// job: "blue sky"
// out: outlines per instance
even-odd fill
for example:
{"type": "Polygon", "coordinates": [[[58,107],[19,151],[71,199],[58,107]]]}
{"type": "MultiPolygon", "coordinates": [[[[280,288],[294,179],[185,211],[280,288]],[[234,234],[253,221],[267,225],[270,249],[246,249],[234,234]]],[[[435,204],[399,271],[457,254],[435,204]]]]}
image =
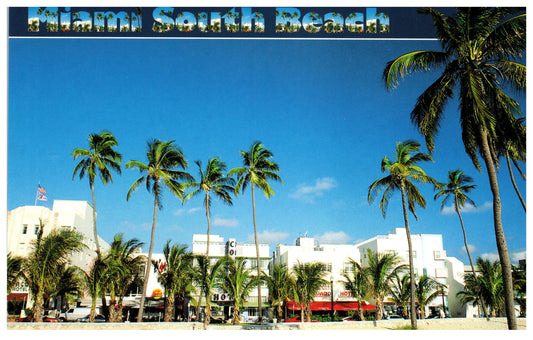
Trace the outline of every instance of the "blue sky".
{"type": "MultiPolygon", "coordinates": [[[[384,174],[379,171],[383,156],[393,156],[396,142],[408,139],[424,140],[408,119],[417,97],[438,73],[413,75],[390,93],[386,91],[381,75],[386,62],[404,53],[418,49],[440,49],[436,41],[186,40],[67,39],[9,39],[7,210],[33,204],[38,182],[47,189],[49,201],[37,203],[51,208],[53,199],[92,201],[88,180],[71,179],[75,163],[70,154],[75,147],[87,148],[88,133],[108,130],[116,136],[125,162],[133,159],[145,162],[146,144],[149,139],[176,140],[189,161],[189,173],[198,176],[195,160],[206,161],[218,155],[231,168],[243,165],[238,150],[246,150],[257,139],[274,153],[284,184],[273,183],[276,194],[269,200],[260,194],[256,196],[258,227],[261,241],[270,243],[273,252],[277,243],[293,244],[295,239],[306,232],[324,243],[353,243],[403,227],[400,194],[395,193],[384,220],[377,202],[370,206],[366,199],[369,184],[384,174]]],[[[490,189],[485,171],[478,173],[465,153],[460,137],[457,102],[450,102],[436,143],[435,162],[423,165],[428,174],[441,181],[446,181],[448,170],[460,168],[474,179],[479,188],[470,195],[479,208],[463,214],[473,255],[498,259],[493,230],[490,189]]],[[[96,200],[99,234],[108,242],[119,232],[149,244],[154,198],[142,187],[126,202],[126,194],[130,186],[140,175],[138,171],[123,168],[122,176],[114,175],[114,183],[106,186],[96,182],[96,200]]],[[[163,210],[158,213],[155,250],[159,253],[167,239],[190,245],[193,233],[205,233],[207,224],[200,196],[182,205],[166,190],[163,195],[163,210]]],[[[458,217],[452,213],[440,212],[440,202],[433,201],[433,187],[421,185],[420,189],[428,202],[426,209],[418,209],[419,223],[409,216],[412,233],[441,233],[447,253],[467,263],[458,217]]],[[[229,207],[217,201],[212,206],[212,233],[242,241],[253,241],[251,194],[248,190],[229,207]]],[[[502,164],[499,174],[505,232],[513,263],[524,256],[526,246],[526,217],[510,182],[506,167],[502,164]]],[[[522,194],[526,193],[525,181],[516,177],[522,194]]],[[[521,102],[525,113],[525,97],[518,97],[521,102]]]]}

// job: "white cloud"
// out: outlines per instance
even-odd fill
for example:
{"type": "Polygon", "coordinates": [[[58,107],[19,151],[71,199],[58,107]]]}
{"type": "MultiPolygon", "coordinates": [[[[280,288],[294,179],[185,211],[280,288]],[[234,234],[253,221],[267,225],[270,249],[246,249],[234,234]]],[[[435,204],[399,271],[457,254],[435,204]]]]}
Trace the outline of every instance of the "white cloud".
{"type": "Polygon", "coordinates": [[[323,234],[318,236],[313,237],[321,243],[319,244],[345,244],[352,238],[343,231],[337,231],[339,232],[332,231],[328,231],[323,234]]]}
{"type": "Polygon", "coordinates": [[[488,260],[492,262],[497,261],[499,261],[499,255],[497,251],[490,253],[485,253],[480,255],[481,258],[485,260],[488,260]]]}
{"type": "Polygon", "coordinates": [[[334,178],[328,177],[323,178],[315,179],[315,184],[311,186],[309,185],[300,185],[298,189],[294,192],[288,195],[292,198],[303,200],[310,203],[314,203],[314,198],[322,196],[323,192],[331,189],[337,186],[337,182],[334,178]]]}
{"type": "MultiPolygon", "coordinates": [[[[510,253],[510,258],[512,263],[514,264],[518,264],[518,261],[526,258],[526,252],[525,248],[520,250],[516,250],[510,253]]],[[[496,261],[500,261],[499,255],[497,251],[493,251],[495,252],[482,254],[480,257],[484,258],[482,259],[487,259],[493,262],[496,261]]]]}
{"type": "MultiPolygon", "coordinates": [[[[471,254],[475,252],[477,252],[477,250],[478,250],[476,246],[471,244],[468,244],[469,251],[471,254]]],[[[464,245],[461,247],[461,251],[464,253],[466,253],[466,249],[464,245]]]]}
{"type": "Polygon", "coordinates": [[[193,214],[201,210],[202,210],[202,208],[196,207],[197,208],[183,209],[179,209],[173,213],[175,214],[173,215],[177,215],[177,216],[185,213],[191,215],[189,214],[193,214]]]}
{"type": "MultiPolygon", "coordinates": [[[[465,204],[460,210],[461,213],[473,213],[471,212],[477,213],[489,210],[491,210],[493,205],[492,202],[486,202],[482,205],[477,207],[477,208],[470,204],[465,204]]],[[[455,214],[455,208],[452,206],[446,206],[442,209],[441,213],[445,215],[451,214],[455,214]]]]}
{"type": "Polygon", "coordinates": [[[212,225],[215,226],[230,227],[234,227],[238,226],[238,220],[236,219],[224,219],[216,217],[215,217],[212,222],[212,225]]]}
{"type": "Polygon", "coordinates": [[[513,263],[518,263],[519,260],[526,259],[526,251],[525,249],[523,250],[517,250],[513,252],[510,255],[512,264],[513,263]]]}
{"type": "MultiPolygon", "coordinates": [[[[286,232],[279,232],[266,230],[261,233],[258,234],[258,241],[261,243],[278,243],[283,240],[289,237],[290,234],[286,232]]],[[[255,242],[255,239],[253,234],[249,234],[247,238],[247,242],[255,242]]]]}
{"type": "Polygon", "coordinates": [[[123,221],[122,224],[123,225],[127,228],[126,229],[131,231],[136,230],[151,230],[152,225],[150,223],[146,223],[136,224],[130,221],[123,221]]]}

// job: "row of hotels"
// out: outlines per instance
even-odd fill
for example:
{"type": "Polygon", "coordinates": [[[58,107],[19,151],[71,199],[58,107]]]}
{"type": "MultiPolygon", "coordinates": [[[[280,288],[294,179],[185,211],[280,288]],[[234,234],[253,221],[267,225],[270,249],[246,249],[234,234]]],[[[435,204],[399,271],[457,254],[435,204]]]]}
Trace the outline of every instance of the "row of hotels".
{"type": "MultiPolygon", "coordinates": [[[[266,274],[274,264],[280,263],[292,268],[296,263],[320,262],[324,263],[329,273],[327,279],[330,283],[317,293],[311,310],[329,310],[334,305],[334,310],[351,311],[355,301],[350,292],[344,287],[342,272],[351,270],[350,259],[360,263],[364,267],[367,263],[367,250],[380,253],[394,252],[407,264],[408,252],[405,228],[396,228],[386,235],[379,235],[355,244],[321,244],[312,237],[302,236],[297,239],[294,245],[277,245],[271,254],[269,244],[260,244],[260,267],[266,274]]],[[[93,220],[92,207],[87,201],[54,200],[52,210],[42,206],[23,206],[8,212],[7,238],[7,252],[17,256],[27,256],[39,231],[40,219],[45,221],[44,237],[53,229],[64,228],[75,230],[82,234],[87,248],[81,252],[72,256],[71,263],[84,270],[88,269],[95,257],[96,245],[93,235],[93,220]]],[[[476,317],[480,311],[470,305],[463,305],[455,295],[464,288],[464,274],[472,269],[455,258],[447,256],[443,243],[442,234],[411,234],[412,239],[415,275],[427,274],[447,286],[447,295],[436,298],[426,309],[427,315],[432,310],[445,306],[449,317],[476,317]]],[[[226,240],[218,235],[210,235],[210,258],[218,258],[228,256],[246,258],[249,268],[256,268],[257,262],[255,244],[231,238],[226,240]]],[[[157,299],[163,289],[157,281],[156,275],[152,273],[149,277],[147,296],[155,299],[147,299],[152,305],[162,307],[163,301],[157,299]]],[[[256,290],[248,297],[243,314],[245,320],[257,315],[258,295],[256,290]]],[[[207,235],[194,234],[192,241],[192,254],[206,254],[207,235]]],[[[23,299],[29,307],[31,303],[27,287],[21,282],[7,299],[23,299]]],[[[228,304],[230,297],[222,291],[212,296],[211,301],[222,307],[220,311],[229,316],[228,304]]],[[[139,306],[140,293],[128,295],[123,305],[134,308],[139,306]]],[[[263,315],[268,315],[268,288],[262,285],[261,292],[263,315]]],[[[385,306],[389,313],[396,314],[392,301],[385,300],[385,306]]],[[[109,244],[99,237],[99,243],[103,253],[109,248],[109,244]]],[[[164,261],[163,254],[154,253],[152,258],[156,261],[164,261]]],[[[77,302],[83,306],[90,306],[90,298],[77,302]]],[[[188,301],[186,309],[191,310],[192,303],[188,301]]],[[[289,309],[298,307],[289,304],[289,309]]],[[[370,305],[376,301],[369,300],[370,305]]]]}

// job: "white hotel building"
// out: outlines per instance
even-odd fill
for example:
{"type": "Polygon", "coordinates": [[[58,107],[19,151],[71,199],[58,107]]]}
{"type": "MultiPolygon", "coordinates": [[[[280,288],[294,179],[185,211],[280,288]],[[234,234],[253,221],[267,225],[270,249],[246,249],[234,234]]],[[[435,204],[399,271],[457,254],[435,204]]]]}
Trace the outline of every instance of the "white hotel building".
{"type": "MultiPolygon", "coordinates": [[[[387,235],[379,235],[354,245],[334,245],[320,244],[313,238],[299,237],[294,246],[278,245],[273,256],[273,264],[280,263],[285,264],[290,270],[296,263],[323,262],[330,273],[325,279],[333,283],[322,288],[315,299],[319,308],[320,303],[327,305],[326,301],[331,304],[331,289],[333,293],[333,300],[336,307],[344,302],[354,301],[351,295],[344,287],[342,272],[350,269],[349,260],[353,259],[364,267],[367,263],[367,249],[379,253],[394,252],[402,259],[404,263],[408,263],[408,250],[405,228],[397,228],[387,235]]],[[[463,280],[464,272],[463,264],[455,258],[446,256],[446,252],[443,248],[442,235],[434,234],[411,234],[414,256],[415,275],[427,274],[448,286],[448,296],[444,298],[451,317],[466,316],[465,308],[454,295],[464,288],[463,280]]],[[[443,302],[442,297],[438,297],[427,308],[442,306],[443,302]]],[[[391,301],[386,300],[385,303],[391,305],[391,301]]],[[[376,303],[372,299],[369,303],[376,303]]]]}

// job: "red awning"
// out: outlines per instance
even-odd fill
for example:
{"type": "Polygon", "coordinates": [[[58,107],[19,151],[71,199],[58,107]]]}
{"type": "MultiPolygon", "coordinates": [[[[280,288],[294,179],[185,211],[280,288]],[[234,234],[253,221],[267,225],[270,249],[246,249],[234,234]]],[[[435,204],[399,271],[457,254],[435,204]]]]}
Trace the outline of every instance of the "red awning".
{"type": "MultiPolygon", "coordinates": [[[[335,301],[333,305],[335,311],[356,311],[360,308],[358,302],[339,301],[335,301]]],[[[331,302],[325,301],[315,301],[310,304],[311,311],[331,311],[331,302]]],[[[290,300],[287,304],[288,309],[293,310],[300,310],[300,305],[290,300]]],[[[362,306],[363,310],[371,310],[376,309],[376,306],[368,304],[363,301],[362,306]]]]}
{"type": "Polygon", "coordinates": [[[23,300],[27,299],[28,293],[9,293],[7,297],[7,301],[19,300],[23,300]]]}

